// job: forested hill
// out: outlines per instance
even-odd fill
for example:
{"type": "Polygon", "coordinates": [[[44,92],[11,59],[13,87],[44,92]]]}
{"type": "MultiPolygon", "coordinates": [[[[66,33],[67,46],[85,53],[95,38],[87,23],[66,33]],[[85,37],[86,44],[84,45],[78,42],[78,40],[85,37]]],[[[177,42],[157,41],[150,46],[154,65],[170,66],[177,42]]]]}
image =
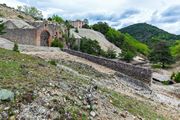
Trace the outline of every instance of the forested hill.
{"type": "Polygon", "coordinates": [[[121,31],[123,33],[127,33],[129,34],[138,40],[146,43],[149,43],[153,38],[161,40],[179,40],[180,38],[180,36],[178,35],[171,34],[165,31],[154,26],[150,25],[146,23],[139,23],[137,24],[131,25],[127,27],[123,28],[118,31],[121,31]]]}

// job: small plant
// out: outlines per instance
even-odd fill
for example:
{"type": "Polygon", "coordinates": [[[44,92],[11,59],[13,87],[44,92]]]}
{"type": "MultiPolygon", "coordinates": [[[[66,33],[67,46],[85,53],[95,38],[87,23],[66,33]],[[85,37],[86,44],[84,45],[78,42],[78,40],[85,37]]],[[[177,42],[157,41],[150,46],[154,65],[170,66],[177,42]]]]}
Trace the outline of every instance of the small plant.
{"type": "Polygon", "coordinates": [[[106,53],[106,58],[115,59],[116,57],[116,51],[110,48],[109,47],[106,53]]]}
{"type": "Polygon", "coordinates": [[[75,30],[76,33],[79,33],[79,31],[77,27],[75,30]]]}
{"type": "Polygon", "coordinates": [[[19,52],[19,48],[17,43],[15,42],[14,44],[13,51],[18,52],[19,52]]]}
{"type": "Polygon", "coordinates": [[[171,75],[171,79],[175,81],[176,83],[180,83],[180,72],[176,72],[178,73],[174,73],[171,75]]]}
{"type": "Polygon", "coordinates": [[[21,15],[19,15],[16,17],[23,19],[25,18],[21,15]]]}
{"type": "Polygon", "coordinates": [[[51,60],[48,62],[52,65],[57,66],[57,64],[55,60],[51,60]]]}
{"type": "Polygon", "coordinates": [[[63,48],[64,46],[63,42],[59,39],[55,38],[51,44],[51,47],[56,47],[63,48]]]}

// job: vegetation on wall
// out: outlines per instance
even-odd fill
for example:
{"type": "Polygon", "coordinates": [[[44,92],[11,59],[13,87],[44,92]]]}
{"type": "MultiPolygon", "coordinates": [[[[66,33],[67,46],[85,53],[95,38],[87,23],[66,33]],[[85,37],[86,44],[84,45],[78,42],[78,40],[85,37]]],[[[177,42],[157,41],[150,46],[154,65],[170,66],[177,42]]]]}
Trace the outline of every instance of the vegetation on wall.
{"type": "MultiPolygon", "coordinates": [[[[64,22],[64,21],[61,17],[57,15],[53,15],[51,19],[51,20],[60,24],[64,22]]],[[[50,19],[50,18],[49,17],[49,19],[50,19]]]]}
{"type": "Polygon", "coordinates": [[[63,42],[59,39],[58,38],[54,38],[54,39],[51,44],[51,47],[56,47],[63,48],[64,46],[63,42]]]}
{"type": "Polygon", "coordinates": [[[33,18],[38,19],[38,20],[43,18],[42,11],[38,10],[37,8],[32,6],[28,6],[24,5],[25,6],[17,6],[17,8],[18,10],[23,12],[28,15],[32,16],[33,18]]]}

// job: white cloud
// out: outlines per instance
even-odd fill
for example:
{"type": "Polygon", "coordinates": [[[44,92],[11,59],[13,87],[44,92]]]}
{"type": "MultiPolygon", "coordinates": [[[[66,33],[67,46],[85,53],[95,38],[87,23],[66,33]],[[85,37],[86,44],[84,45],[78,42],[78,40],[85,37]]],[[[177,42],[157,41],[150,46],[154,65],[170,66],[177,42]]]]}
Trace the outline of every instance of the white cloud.
{"type": "Polygon", "coordinates": [[[177,25],[180,25],[180,20],[179,20],[175,22],[169,18],[167,18],[163,23],[163,20],[160,14],[164,11],[168,9],[169,7],[174,6],[180,5],[180,0],[126,0],[0,0],[0,3],[5,3],[10,6],[12,7],[16,7],[17,5],[21,5],[26,4],[37,7],[38,9],[42,10],[44,17],[46,17],[50,16],[54,14],[57,14],[61,16],[65,19],[82,19],[87,18],[91,20],[88,20],[92,23],[99,21],[105,21],[109,23],[111,25],[116,28],[120,28],[129,25],[140,22],[147,22],[155,25],[159,27],[172,33],[179,33],[180,35],[180,29],[179,31],[177,25]],[[136,10],[140,12],[133,12],[137,14],[132,14],[126,11],[136,10]],[[172,24],[167,22],[171,20],[172,24]],[[152,14],[156,12],[157,10],[157,14],[152,14]],[[123,17],[123,13],[127,13],[124,15],[123,17]],[[162,21],[161,23],[157,21],[162,21]]]}

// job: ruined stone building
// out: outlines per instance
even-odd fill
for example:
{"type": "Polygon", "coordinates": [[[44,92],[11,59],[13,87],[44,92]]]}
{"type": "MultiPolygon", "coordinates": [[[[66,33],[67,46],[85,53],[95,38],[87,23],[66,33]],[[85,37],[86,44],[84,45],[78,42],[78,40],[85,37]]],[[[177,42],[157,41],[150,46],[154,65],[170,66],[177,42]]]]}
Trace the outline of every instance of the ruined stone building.
{"type": "Polygon", "coordinates": [[[70,21],[70,23],[74,28],[78,28],[78,29],[83,27],[84,24],[85,26],[85,22],[80,20],[75,20],[77,21],[70,21]]]}
{"type": "Polygon", "coordinates": [[[40,46],[50,46],[53,39],[53,38],[57,37],[58,38],[62,38],[62,34],[66,31],[64,30],[62,25],[59,25],[55,23],[51,23],[47,21],[40,21],[32,22],[20,20],[14,19],[10,19],[0,18],[0,20],[1,22],[2,20],[6,27],[5,31],[6,33],[0,37],[3,37],[10,40],[11,41],[15,42],[15,41],[20,44],[24,44],[40,46]]]}

